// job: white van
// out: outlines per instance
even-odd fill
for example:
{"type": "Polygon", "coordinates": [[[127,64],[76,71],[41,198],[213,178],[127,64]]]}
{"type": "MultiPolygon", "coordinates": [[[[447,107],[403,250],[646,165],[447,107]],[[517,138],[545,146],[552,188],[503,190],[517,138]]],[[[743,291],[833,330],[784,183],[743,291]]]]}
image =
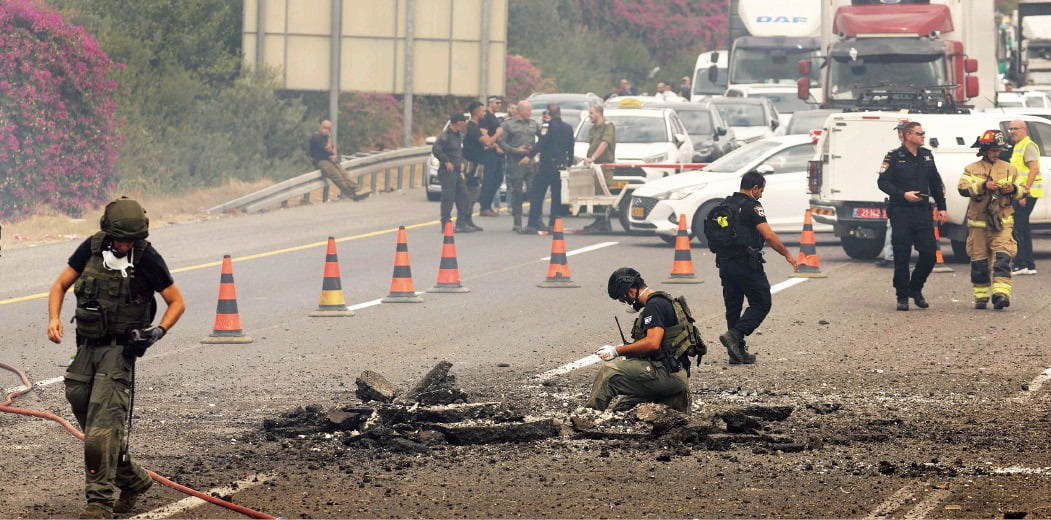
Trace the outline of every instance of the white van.
{"type": "MultiPolygon", "coordinates": [[[[876,187],[878,171],[886,152],[901,146],[895,128],[902,117],[921,123],[926,134],[926,146],[932,150],[938,170],[945,185],[948,219],[942,230],[942,236],[950,239],[953,252],[958,258],[966,258],[965,244],[966,238],[965,214],[968,200],[957,193],[956,185],[966,165],[978,159],[972,145],[981,133],[989,129],[1000,129],[1008,136],[1008,123],[1015,118],[1026,121],[1030,136],[1040,148],[1042,153],[1041,168],[1044,177],[1051,177],[1051,158],[1047,149],[1051,144],[1051,121],[1035,116],[989,112],[969,114],[903,114],[896,112],[856,112],[830,115],[818,144],[815,160],[811,161],[808,171],[808,184],[814,221],[832,225],[846,253],[854,259],[874,259],[882,250],[886,228],[886,195],[876,187]]],[[[1051,226],[1051,211],[1048,204],[1037,204],[1031,217],[1033,228],[1051,226]]]]}
{"type": "Polygon", "coordinates": [[[701,101],[707,97],[723,95],[727,88],[728,78],[729,50],[715,50],[701,53],[697,58],[692,82],[691,101],[701,101]],[[715,68],[713,72],[712,68],[713,64],[715,68]]]}

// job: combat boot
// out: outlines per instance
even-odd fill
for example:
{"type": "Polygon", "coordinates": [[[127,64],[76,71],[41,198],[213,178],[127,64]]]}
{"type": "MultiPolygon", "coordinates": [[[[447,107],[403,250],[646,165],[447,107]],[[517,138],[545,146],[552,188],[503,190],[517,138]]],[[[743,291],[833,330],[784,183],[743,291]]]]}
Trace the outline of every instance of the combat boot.
{"type": "Polygon", "coordinates": [[[909,307],[908,298],[897,298],[897,304],[896,309],[899,311],[908,311],[909,307]]]}
{"type": "Polygon", "coordinates": [[[1005,308],[1009,307],[1010,303],[1009,297],[1007,295],[996,293],[992,297],[993,308],[997,310],[1001,310],[1005,308]]]}
{"type": "Polygon", "coordinates": [[[911,297],[918,308],[925,309],[929,307],[929,304],[925,298],[920,290],[916,290],[911,292],[911,297]]]}
{"type": "Polygon", "coordinates": [[[743,337],[739,344],[739,349],[741,357],[741,362],[744,364],[756,364],[756,356],[752,354],[747,351],[748,347],[743,337]]]}
{"type": "Polygon", "coordinates": [[[522,231],[522,215],[513,215],[513,226],[512,231],[522,231]]]}
{"type": "Polygon", "coordinates": [[[81,513],[79,518],[84,519],[107,519],[112,518],[113,514],[112,511],[101,505],[96,503],[89,503],[81,513]]]}
{"type": "Polygon", "coordinates": [[[744,362],[744,359],[741,353],[741,342],[743,337],[741,333],[735,329],[730,329],[718,337],[721,343],[727,350],[730,364],[740,364],[744,362]]]}
{"type": "Polygon", "coordinates": [[[975,309],[979,310],[983,310],[987,308],[988,300],[982,299],[980,300],[976,300],[974,304],[975,309]]]}
{"type": "Polygon", "coordinates": [[[138,499],[152,487],[153,481],[149,480],[146,487],[136,491],[126,490],[122,490],[119,497],[114,506],[113,511],[116,513],[129,513],[133,511],[138,499]]]}

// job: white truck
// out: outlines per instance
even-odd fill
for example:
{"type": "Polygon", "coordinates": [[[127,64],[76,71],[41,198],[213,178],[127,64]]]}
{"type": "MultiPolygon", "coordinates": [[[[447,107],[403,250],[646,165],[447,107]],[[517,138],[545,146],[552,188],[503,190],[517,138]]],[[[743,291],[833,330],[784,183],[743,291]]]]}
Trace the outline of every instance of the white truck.
{"type": "MultiPolygon", "coordinates": [[[[885,153],[900,146],[895,128],[899,121],[904,118],[921,123],[927,137],[927,147],[932,150],[940,174],[945,185],[948,219],[942,230],[942,236],[950,239],[953,253],[958,258],[966,258],[965,243],[967,232],[965,221],[967,199],[957,194],[956,185],[965,165],[979,159],[971,145],[984,130],[1000,128],[1008,136],[1007,126],[1011,119],[1021,119],[1027,123],[1029,134],[1042,151],[1041,169],[1045,176],[1051,176],[1051,159],[1048,149],[1051,144],[1051,121],[1035,116],[989,112],[970,114],[904,114],[897,112],[855,112],[831,115],[826,122],[823,133],[817,145],[816,158],[809,163],[807,188],[811,194],[811,206],[815,221],[833,226],[835,235],[841,238],[842,247],[850,257],[858,259],[873,259],[879,254],[883,246],[886,228],[886,195],[877,188],[877,173],[885,153]]],[[[1051,210],[1047,204],[1037,204],[1031,217],[1033,228],[1051,227],[1051,210]]]]}
{"type": "Polygon", "coordinates": [[[1051,15],[1041,15],[1039,16],[1028,16],[1022,19],[1022,33],[1024,37],[1021,43],[1021,53],[1024,66],[1024,88],[1038,90],[1046,92],[1051,91],[1051,15]]]}
{"type": "Polygon", "coordinates": [[[698,55],[691,87],[691,101],[698,102],[704,102],[705,98],[712,96],[721,96],[727,88],[727,71],[729,59],[729,52],[724,49],[703,52],[698,55]]]}
{"type": "MultiPolygon", "coordinates": [[[[728,68],[729,76],[727,88],[750,84],[796,84],[798,64],[800,60],[821,56],[821,10],[822,0],[731,0],[730,35],[732,42],[728,68]]],[[[811,83],[816,89],[819,85],[819,76],[815,73],[811,83]]]]}

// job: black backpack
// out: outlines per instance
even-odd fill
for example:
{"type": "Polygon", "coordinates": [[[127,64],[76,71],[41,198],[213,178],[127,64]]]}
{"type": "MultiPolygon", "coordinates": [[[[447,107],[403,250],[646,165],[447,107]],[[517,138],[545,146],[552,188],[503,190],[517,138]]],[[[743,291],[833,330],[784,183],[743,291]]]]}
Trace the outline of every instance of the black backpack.
{"type": "Polygon", "coordinates": [[[740,202],[734,201],[732,195],[710,210],[704,221],[704,234],[707,240],[709,249],[714,253],[743,246],[738,237],[738,222],[740,218],[741,206],[740,202]]]}

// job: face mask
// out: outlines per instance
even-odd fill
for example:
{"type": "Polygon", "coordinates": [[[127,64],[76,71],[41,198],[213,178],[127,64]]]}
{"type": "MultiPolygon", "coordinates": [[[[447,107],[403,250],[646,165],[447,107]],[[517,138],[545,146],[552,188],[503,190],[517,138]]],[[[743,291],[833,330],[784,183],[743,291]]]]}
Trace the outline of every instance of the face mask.
{"type": "Polygon", "coordinates": [[[108,249],[103,251],[102,250],[103,264],[106,269],[116,271],[121,271],[122,277],[127,278],[127,269],[133,266],[133,254],[130,250],[128,255],[119,257],[111,250],[108,249]]]}

